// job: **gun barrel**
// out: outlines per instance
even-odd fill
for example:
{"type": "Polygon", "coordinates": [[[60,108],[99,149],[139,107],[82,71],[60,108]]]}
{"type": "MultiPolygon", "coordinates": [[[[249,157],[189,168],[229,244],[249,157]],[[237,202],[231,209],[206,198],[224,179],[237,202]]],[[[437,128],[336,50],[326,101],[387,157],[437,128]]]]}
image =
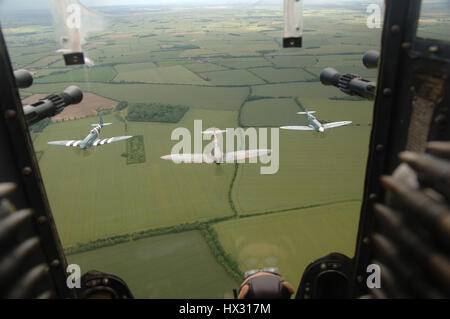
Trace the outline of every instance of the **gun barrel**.
{"type": "Polygon", "coordinates": [[[367,52],[366,52],[363,57],[363,63],[366,68],[370,69],[374,69],[378,67],[379,56],[379,52],[374,50],[372,50],[367,52]]]}
{"type": "Polygon", "coordinates": [[[338,88],[343,92],[349,95],[357,95],[366,98],[370,100],[374,99],[376,87],[376,83],[363,79],[359,76],[354,74],[341,74],[333,68],[325,68],[320,75],[320,80],[323,85],[332,85],[338,88]]]}
{"type": "Polygon", "coordinates": [[[82,91],[76,86],[69,86],[62,92],[58,94],[51,94],[35,103],[23,106],[24,114],[28,124],[30,125],[35,123],[45,118],[54,116],[62,111],[66,107],[73,104],[77,104],[81,102],[83,97],[82,91]]]}
{"type": "Polygon", "coordinates": [[[14,75],[16,82],[17,87],[22,89],[30,87],[33,83],[33,78],[30,72],[24,69],[19,69],[21,70],[14,71],[14,75]]]}

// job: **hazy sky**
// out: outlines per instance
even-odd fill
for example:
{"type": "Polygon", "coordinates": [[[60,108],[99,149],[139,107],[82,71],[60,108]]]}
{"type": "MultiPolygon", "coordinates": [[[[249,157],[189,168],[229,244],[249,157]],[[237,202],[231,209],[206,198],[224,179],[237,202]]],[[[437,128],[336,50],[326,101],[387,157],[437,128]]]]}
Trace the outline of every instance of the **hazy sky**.
{"type": "MultiPolygon", "coordinates": [[[[120,5],[143,5],[152,4],[156,5],[165,4],[188,4],[211,5],[236,4],[247,4],[260,2],[278,4],[282,5],[283,0],[82,0],[81,2],[87,6],[120,5]]],[[[40,9],[48,8],[48,0],[0,0],[0,10],[8,11],[11,10],[35,9],[42,8],[40,9]]],[[[336,0],[304,0],[305,7],[309,4],[319,4],[330,3],[337,4],[336,0]]],[[[338,0],[340,2],[358,2],[357,0],[338,0]]],[[[360,0],[359,2],[367,2],[368,1],[360,0]]],[[[371,1],[378,2],[376,0],[371,1]]]]}

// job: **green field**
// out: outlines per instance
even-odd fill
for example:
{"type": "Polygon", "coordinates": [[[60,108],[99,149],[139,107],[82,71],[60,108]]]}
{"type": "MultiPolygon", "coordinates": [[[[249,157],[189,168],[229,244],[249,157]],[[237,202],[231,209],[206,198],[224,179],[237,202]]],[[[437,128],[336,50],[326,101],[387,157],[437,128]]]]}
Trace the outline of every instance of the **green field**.
{"type": "Polygon", "coordinates": [[[87,67],[82,68],[78,68],[74,70],[57,74],[47,76],[43,78],[40,78],[39,82],[42,83],[49,82],[53,83],[68,82],[78,82],[82,81],[91,82],[89,81],[98,82],[106,82],[112,80],[116,76],[116,72],[114,68],[110,67],[93,67],[91,68],[87,67]]]}
{"type": "Polygon", "coordinates": [[[207,85],[208,83],[187,69],[180,65],[173,66],[158,68],[144,68],[137,70],[130,70],[119,72],[118,76],[115,79],[115,81],[135,82],[158,83],[181,84],[202,84],[207,85]]]}
{"type": "MultiPolygon", "coordinates": [[[[259,175],[259,165],[244,165],[240,167],[233,189],[233,202],[240,213],[252,213],[307,206],[316,203],[344,200],[357,200],[362,197],[365,167],[368,151],[368,141],[371,127],[367,124],[360,126],[346,126],[327,131],[323,136],[313,132],[291,131],[280,130],[279,172],[273,175],[259,175]]],[[[318,118],[330,120],[354,120],[358,122],[368,120],[363,117],[359,120],[355,117],[348,117],[352,110],[361,112],[359,102],[349,102],[354,104],[345,108],[342,104],[340,110],[333,110],[339,117],[332,116],[334,112],[326,113],[326,109],[331,110],[332,106],[313,109],[318,111],[318,118]]],[[[298,118],[300,126],[305,119],[298,118]]],[[[370,115],[370,110],[366,109],[366,113],[370,115]]]]}
{"type": "Polygon", "coordinates": [[[39,163],[41,171],[62,242],[66,247],[100,238],[189,222],[202,221],[232,215],[227,196],[230,183],[233,173],[233,166],[223,166],[221,176],[216,176],[216,168],[208,165],[177,165],[159,158],[171,153],[171,148],[177,141],[170,141],[171,131],[179,125],[193,130],[193,120],[204,118],[203,125],[205,129],[214,125],[221,127],[233,127],[237,116],[236,112],[224,111],[190,110],[178,124],[128,122],[128,131],[111,115],[103,117],[105,122],[113,122],[113,125],[106,127],[102,133],[104,137],[124,135],[144,135],[146,162],[138,165],[127,165],[125,158],[120,155],[126,151],[126,143],[122,142],[106,145],[85,151],[48,145],[46,141],[81,138],[87,135],[92,119],[86,119],[60,123],[50,125],[38,135],[34,143],[36,151],[45,151],[39,163]]]}
{"type": "Polygon", "coordinates": [[[303,110],[297,105],[293,99],[287,98],[282,99],[264,99],[248,102],[244,106],[241,113],[241,124],[244,126],[258,126],[267,127],[287,125],[292,125],[304,122],[303,124],[307,124],[304,119],[305,118],[295,114],[303,110]]]}
{"type": "Polygon", "coordinates": [[[128,140],[127,139],[126,153],[127,165],[145,163],[145,151],[144,140],[143,136],[136,136],[128,140]]]}
{"type": "Polygon", "coordinates": [[[66,83],[50,84],[36,84],[24,91],[35,93],[56,92],[61,91],[70,84],[78,85],[83,90],[88,91],[116,100],[126,100],[131,103],[133,102],[140,103],[149,101],[158,103],[176,105],[184,105],[197,108],[216,110],[237,110],[248,95],[249,89],[245,87],[228,88],[181,85],[138,84],[85,83],[71,82],[66,83]]]}
{"type": "Polygon", "coordinates": [[[211,63],[203,62],[199,62],[201,63],[189,64],[184,65],[184,67],[192,71],[193,72],[203,72],[218,71],[225,70],[226,68],[220,65],[215,64],[211,63]]]}
{"type": "Polygon", "coordinates": [[[217,85],[245,85],[262,84],[265,82],[251,73],[245,70],[225,70],[227,71],[204,72],[203,74],[212,84],[217,85]]]}
{"type": "Polygon", "coordinates": [[[173,234],[143,239],[110,247],[101,248],[97,250],[68,256],[69,263],[79,264],[83,273],[90,269],[94,269],[118,275],[125,280],[135,297],[140,298],[185,298],[189,295],[189,298],[232,298],[232,289],[239,286],[217,263],[199,233],[194,231],[180,234],[173,234]]]}
{"type": "Polygon", "coordinates": [[[317,79],[310,74],[309,74],[302,69],[296,69],[292,68],[286,69],[276,69],[268,67],[269,68],[256,68],[251,70],[252,73],[263,79],[267,82],[272,83],[288,82],[309,81],[313,81],[317,79]]]}
{"type": "Polygon", "coordinates": [[[349,202],[340,204],[326,205],[314,208],[301,209],[270,215],[239,219],[220,223],[215,226],[223,246],[239,263],[242,271],[267,267],[278,267],[283,276],[297,289],[303,271],[309,263],[331,252],[339,252],[353,258],[354,248],[356,244],[356,240],[360,202],[349,202]]]}

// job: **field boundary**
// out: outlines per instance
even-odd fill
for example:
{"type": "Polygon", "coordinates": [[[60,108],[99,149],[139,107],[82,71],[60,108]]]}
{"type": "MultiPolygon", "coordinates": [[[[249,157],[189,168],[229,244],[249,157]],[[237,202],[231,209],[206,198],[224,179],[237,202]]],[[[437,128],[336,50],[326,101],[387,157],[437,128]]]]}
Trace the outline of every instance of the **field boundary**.
{"type": "MultiPolygon", "coordinates": [[[[318,204],[314,204],[305,206],[250,214],[237,215],[215,218],[205,222],[200,222],[196,221],[191,223],[187,223],[166,227],[156,228],[130,233],[97,239],[86,243],[79,243],[74,246],[68,247],[64,249],[66,256],[111,246],[142,239],[163,235],[181,233],[189,231],[200,231],[217,262],[235,279],[239,281],[243,280],[243,274],[239,267],[238,263],[234,260],[230,254],[226,253],[218,238],[216,231],[211,226],[214,224],[235,219],[239,219],[248,218],[287,212],[297,210],[302,210],[306,209],[345,203],[352,202],[358,202],[362,199],[349,199],[318,204]]],[[[238,166],[236,164],[236,173],[238,166]]]]}

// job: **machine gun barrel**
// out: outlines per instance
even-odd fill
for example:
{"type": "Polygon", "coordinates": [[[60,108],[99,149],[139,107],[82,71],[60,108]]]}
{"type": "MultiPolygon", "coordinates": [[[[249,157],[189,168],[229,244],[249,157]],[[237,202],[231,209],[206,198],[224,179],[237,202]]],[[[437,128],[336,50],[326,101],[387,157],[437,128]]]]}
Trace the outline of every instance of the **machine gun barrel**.
{"type": "Polygon", "coordinates": [[[379,52],[374,50],[373,50],[366,52],[363,57],[363,63],[367,69],[374,69],[378,67],[379,56],[379,52]]]}
{"type": "Polygon", "coordinates": [[[378,233],[372,234],[372,240],[373,246],[378,255],[381,259],[380,261],[384,263],[386,267],[398,274],[398,279],[410,287],[415,293],[415,294],[424,298],[443,298],[442,294],[431,286],[428,281],[424,278],[422,273],[414,265],[410,265],[401,259],[399,249],[387,238],[383,235],[378,233]]]}
{"type": "Polygon", "coordinates": [[[14,71],[14,75],[16,82],[17,87],[21,89],[30,87],[33,83],[33,78],[30,72],[24,69],[19,69],[21,70],[14,71]]]}
{"type": "Polygon", "coordinates": [[[437,286],[441,284],[443,289],[447,289],[446,294],[450,293],[448,290],[450,287],[450,261],[443,255],[436,251],[430,246],[423,242],[420,237],[408,228],[398,213],[386,206],[381,204],[374,204],[375,215],[380,222],[386,227],[385,230],[386,234],[400,247],[402,251],[406,252],[416,260],[425,270],[426,268],[437,286]]]}
{"type": "Polygon", "coordinates": [[[333,68],[325,68],[320,75],[320,80],[323,85],[332,85],[338,88],[343,92],[349,95],[357,95],[368,99],[373,100],[375,95],[376,83],[363,79],[359,76],[354,74],[341,74],[333,68]]]}
{"type": "Polygon", "coordinates": [[[76,86],[68,86],[63,92],[56,94],[51,94],[35,103],[23,106],[24,114],[28,124],[30,125],[35,123],[45,118],[54,116],[59,113],[67,106],[80,103],[83,97],[82,91],[76,86]]]}
{"type": "Polygon", "coordinates": [[[405,186],[391,177],[383,176],[381,181],[385,188],[395,196],[396,204],[402,207],[418,220],[429,227],[442,239],[444,243],[450,243],[450,214],[447,207],[444,203],[437,202],[419,190],[414,189],[405,186]]]}

